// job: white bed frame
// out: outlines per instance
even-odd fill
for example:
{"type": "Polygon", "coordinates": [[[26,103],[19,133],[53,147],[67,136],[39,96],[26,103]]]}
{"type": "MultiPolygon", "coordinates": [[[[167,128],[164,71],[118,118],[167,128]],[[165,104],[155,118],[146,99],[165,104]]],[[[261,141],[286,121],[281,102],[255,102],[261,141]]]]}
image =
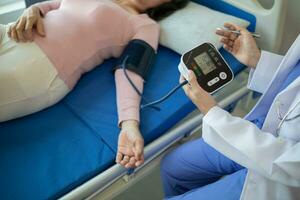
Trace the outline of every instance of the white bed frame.
{"type": "Polygon", "coordinates": [[[227,2],[243,10],[256,16],[257,21],[256,28],[256,32],[262,35],[262,38],[258,42],[262,49],[274,52],[278,52],[281,44],[284,29],[284,25],[286,14],[288,0],[273,0],[273,5],[270,9],[266,9],[262,7],[258,0],[224,0],[227,2]]]}
{"type": "MultiPolygon", "coordinates": [[[[171,130],[145,147],[145,161],[144,165],[136,169],[134,173],[129,175],[126,169],[118,165],[115,165],[88,181],[61,198],[62,200],[85,199],[97,199],[106,200],[111,199],[132,185],[138,180],[144,177],[147,172],[159,164],[159,158],[164,155],[169,148],[184,138],[189,138],[197,130],[201,127],[202,119],[203,115],[194,111],[191,115],[184,119],[171,130]]],[[[256,16],[257,20],[256,28],[256,32],[262,35],[262,38],[258,41],[261,48],[270,51],[277,52],[280,46],[283,32],[283,26],[287,4],[287,0],[275,0],[272,8],[268,10],[262,7],[257,0],[224,0],[227,2],[256,16]]],[[[251,92],[246,88],[248,71],[244,71],[237,76],[234,81],[219,92],[215,96],[218,101],[220,106],[225,107],[239,100],[251,92]]]]}

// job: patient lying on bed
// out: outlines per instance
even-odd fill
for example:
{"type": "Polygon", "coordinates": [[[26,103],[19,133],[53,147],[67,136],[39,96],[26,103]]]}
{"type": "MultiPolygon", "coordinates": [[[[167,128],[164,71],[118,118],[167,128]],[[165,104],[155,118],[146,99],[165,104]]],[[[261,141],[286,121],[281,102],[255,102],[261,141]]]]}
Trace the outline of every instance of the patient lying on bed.
{"type": "MultiPolygon", "coordinates": [[[[58,102],[73,88],[83,73],[88,72],[108,58],[120,56],[125,46],[133,39],[141,39],[157,50],[159,34],[159,25],[147,15],[141,13],[147,13],[155,19],[160,17],[168,11],[174,11],[184,5],[187,0],[154,0],[150,1],[138,0],[79,0],[75,1],[69,0],[57,0],[36,4],[27,9],[15,24],[10,25],[0,25],[0,106],[0,122],[24,116],[41,110],[58,102]]],[[[139,118],[140,98],[131,86],[123,74],[122,70],[115,70],[115,76],[119,125],[122,129],[120,133],[117,158],[117,162],[128,168],[141,165],[144,161],[143,154],[144,142],[139,130],[139,118]]],[[[143,79],[138,75],[132,72],[128,72],[130,77],[139,90],[143,91],[143,79]]],[[[98,91],[103,92],[104,96],[106,91],[98,91]]]]}

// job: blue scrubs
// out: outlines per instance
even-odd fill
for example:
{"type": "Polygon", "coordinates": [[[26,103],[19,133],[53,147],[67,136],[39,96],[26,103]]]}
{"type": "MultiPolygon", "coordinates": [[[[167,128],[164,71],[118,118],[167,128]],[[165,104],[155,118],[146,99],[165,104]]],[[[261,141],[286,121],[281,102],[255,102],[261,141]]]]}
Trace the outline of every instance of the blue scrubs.
{"type": "MultiPolygon", "coordinates": [[[[231,200],[239,200],[241,194],[247,172],[247,169],[231,160],[217,151],[206,143],[201,138],[185,144],[176,149],[164,158],[161,164],[161,174],[166,200],[214,200],[218,199],[231,200]]],[[[280,92],[284,89],[300,75],[300,61],[297,64],[289,74],[282,86],[280,92]]],[[[259,128],[261,128],[265,120],[266,114],[253,121],[259,128]]]]}

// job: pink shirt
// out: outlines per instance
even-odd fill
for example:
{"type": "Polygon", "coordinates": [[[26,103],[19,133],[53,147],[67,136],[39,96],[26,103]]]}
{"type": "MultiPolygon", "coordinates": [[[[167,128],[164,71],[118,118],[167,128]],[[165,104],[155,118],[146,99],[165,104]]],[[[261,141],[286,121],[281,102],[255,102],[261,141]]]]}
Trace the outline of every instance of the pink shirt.
{"type": "MultiPolygon", "coordinates": [[[[140,39],[145,41],[151,45],[154,49],[157,49],[159,34],[159,27],[157,23],[151,19],[146,14],[138,15],[131,14],[115,3],[110,0],[63,0],[59,1],[49,1],[37,4],[44,15],[44,24],[46,37],[41,37],[36,34],[35,41],[46,54],[57,69],[60,76],[71,89],[72,89],[82,74],[91,70],[96,66],[100,64],[106,59],[113,57],[119,57],[123,50],[130,40],[135,39],[140,39]]],[[[117,91],[117,102],[119,118],[119,122],[126,120],[135,120],[139,121],[139,112],[140,98],[128,82],[121,70],[117,70],[115,74],[115,79],[117,91]]],[[[143,81],[141,77],[131,72],[128,73],[141,92],[143,89],[143,81]]]]}

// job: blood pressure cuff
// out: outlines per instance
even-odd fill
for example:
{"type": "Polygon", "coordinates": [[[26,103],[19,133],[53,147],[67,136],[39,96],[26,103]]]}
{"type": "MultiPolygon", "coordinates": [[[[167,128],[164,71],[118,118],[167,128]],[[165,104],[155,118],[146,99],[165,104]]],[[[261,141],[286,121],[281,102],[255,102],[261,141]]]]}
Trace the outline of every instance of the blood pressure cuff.
{"type": "Polygon", "coordinates": [[[131,40],[127,46],[125,48],[122,54],[117,61],[116,66],[113,70],[114,71],[117,69],[122,68],[122,64],[123,64],[125,59],[127,59],[125,68],[139,75],[145,80],[147,79],[147,75],[149,74],[150,70],[151,67],[155,58],[155,51],[149,44],[142,40],[136,39],[135,40],[131,40]]]}

